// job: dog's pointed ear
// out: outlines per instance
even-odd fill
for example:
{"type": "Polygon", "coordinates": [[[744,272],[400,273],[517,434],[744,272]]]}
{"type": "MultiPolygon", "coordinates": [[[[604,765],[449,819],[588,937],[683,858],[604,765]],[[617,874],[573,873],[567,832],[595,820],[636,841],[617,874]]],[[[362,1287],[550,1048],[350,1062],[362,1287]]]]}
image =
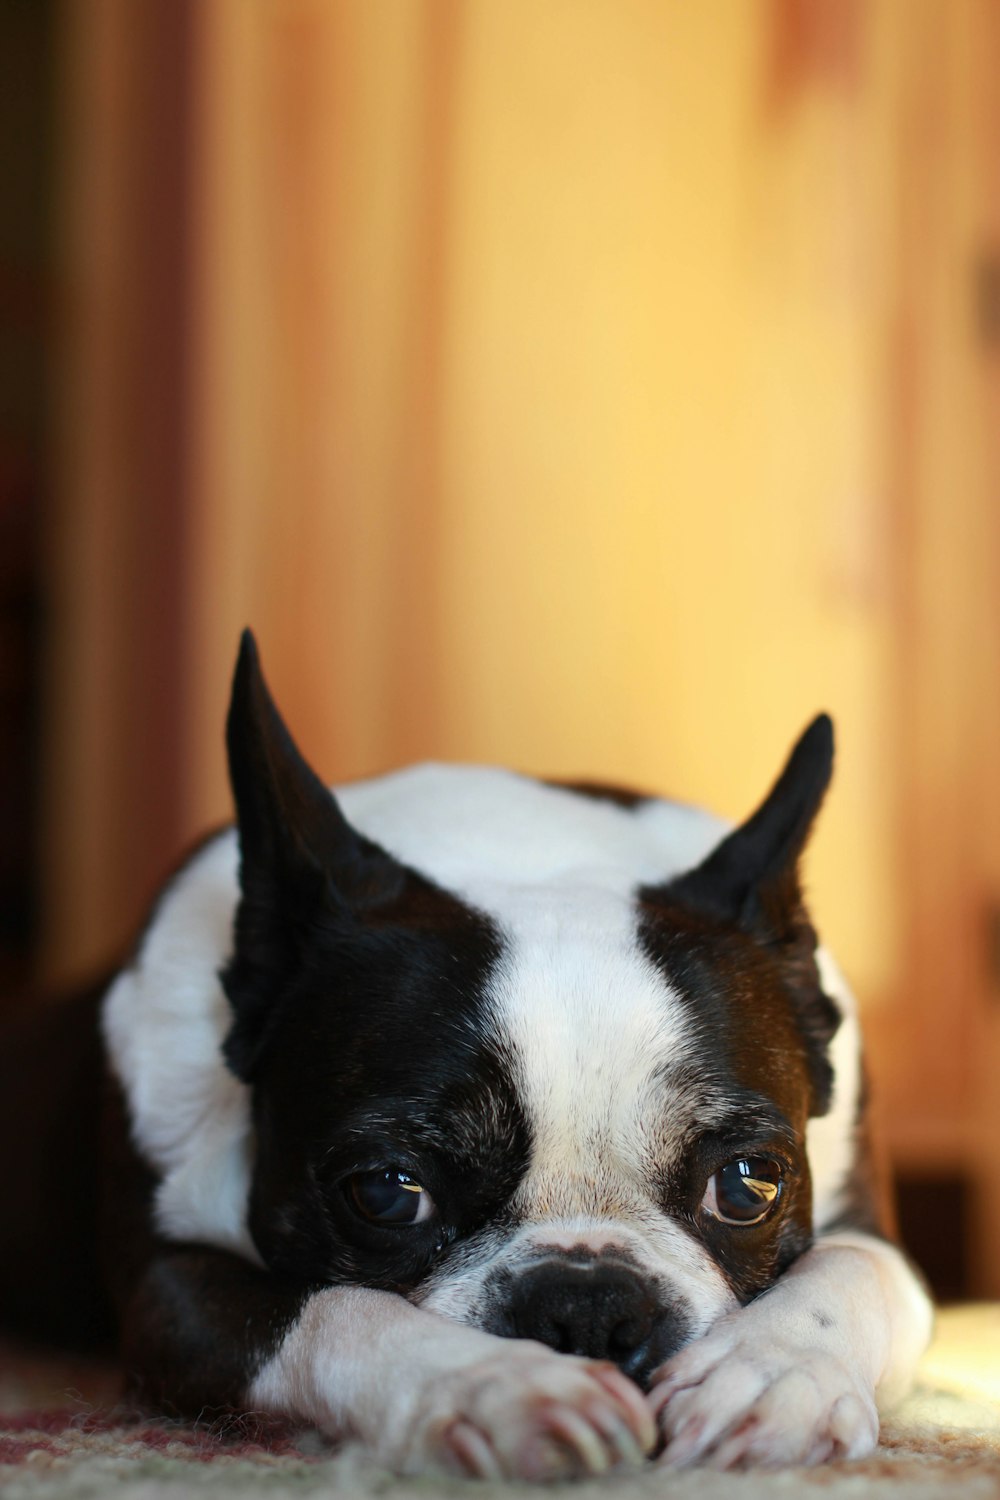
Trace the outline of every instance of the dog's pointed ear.
{"type": "Polygon", "coordinates": [[[236,808],[241,854],[241,882],[245,895],[256,882],[298,890],[302,883],[330,882],[333,892],[352,884],[364,859],[362,841],[346,821],[336,800],[299,752],[271,697],[262,673],[256,642],[250,629],[243,632],[234,676],[226,732],[230,779],[236,808]]]}
{"type": "Polygon", "coordinates": [[[828,715],[820,714],[799,738],[770,793],[750,818],[726,837],[697,867],[660,888],[661,896],[735,923],[767,942],[784,942],[801,933],[802,919],[798,864],[831,777],[834,748],[833,725],[828,715]]]}
{"type": "Polygon", "coordinates": [[[272,699],[263,676],[254,637],[248,629],[242,635],[226,728],[230,778],[236,809],[240,851],[240,898],[235,920],[233,956],[221,977],[235,1014],[235,1025],[226,1045],[227,1058],[240,1076],[247,1076],[257,1052],[264,1021],[284,983],[295,970],[304,943],[320,921],[342,933],[367,912],[392,900],[405,882],[405,871],[390,855],[352,829],[335,798],[300,754],[272,699]]]}

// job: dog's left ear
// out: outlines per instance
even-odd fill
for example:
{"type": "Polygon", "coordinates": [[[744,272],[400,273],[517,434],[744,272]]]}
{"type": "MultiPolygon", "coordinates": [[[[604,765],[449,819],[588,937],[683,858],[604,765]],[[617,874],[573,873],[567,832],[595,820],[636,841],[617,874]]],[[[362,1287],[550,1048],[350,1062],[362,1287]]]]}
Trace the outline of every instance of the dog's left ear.
{"type": "Polygon", "coordinates": [[[774,787],[750,818],[725,838],[699,866],[648,895],[687,905],[737,925],[769,944],[791,941],[801,935],[803,920],[798,864],[831,777],[834,751],[833,728],[829,715],[821,714],[810,724],[795,745],[774,787]]]}

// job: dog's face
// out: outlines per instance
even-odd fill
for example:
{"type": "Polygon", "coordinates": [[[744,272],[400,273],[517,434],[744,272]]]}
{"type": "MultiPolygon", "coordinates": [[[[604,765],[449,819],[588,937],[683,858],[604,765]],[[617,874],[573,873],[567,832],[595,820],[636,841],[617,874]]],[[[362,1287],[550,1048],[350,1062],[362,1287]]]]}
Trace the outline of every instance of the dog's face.
{"type": "Polygon", "coordinates": [[[348,1283],[394,1289],[429,1308],[500,1334],[539,1339],[559,1349],[613,1359],[639,1382],[722,1313],[765,1290],[810,1242],[812,1189],[804,1144],[807,1120],[828,1108],[834,1009],[821,990],[795,868],[830,774],[830,723],[815,721],[759,812],[684,873],[659,869],[653,856],[592,866],[550,833],[574,816],[651,822],[672,815],[664,803],[594,804],[593,796],[489,772],[460,784],[445,827],[439,798],[414,788],[412,821],[377,841],[358,832],[297,752],[266,691],[251,640],[243,643],[227,734],[241,840],[241,890],[234,955],[222,978],[235,1014],[225,1053],[234,1072],[251,1085],[256,1146],[249,1228],[266,1264],[315,1284],[348,1283]],[[501,858],[495,833],[507,819],[501,858]]]}

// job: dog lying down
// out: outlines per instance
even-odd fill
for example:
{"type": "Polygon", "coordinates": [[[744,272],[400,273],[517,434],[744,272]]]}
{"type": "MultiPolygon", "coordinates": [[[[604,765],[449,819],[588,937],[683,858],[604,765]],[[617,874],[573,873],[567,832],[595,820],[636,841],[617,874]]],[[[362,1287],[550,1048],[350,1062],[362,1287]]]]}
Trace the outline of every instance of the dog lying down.
{"type": "MultiPolygon", "coordinates": [[[[878,1440],[877,1402],[903,1389],[929,1334],[929,1303],[903,1256],[888,1240],[871,1170],[855,1006],[803,909],[797,866],[832,771],[832,724],[822,715],[807,728],[765,802],[735,831],[691,807],[602,787],[547,784],[499,769],[422,765],[330,793],[302,758],[271,700],[248,632],[236,668],[226,739],[238,826],[209,839],[163,891],[133,958],[102,999],[99,1023],[109,1065],[102,1131],[104,1269],[129,1382],[148,1405],[190,1415],[231,1408],[276,1411],[361,1440],[392,1469],[534,1479],[595,1473],[651,1458],[664,1466],[809,1464],[867,1454],[878,1440]]],[[[89,1142],[82,1109],[67,1131],[89,1142]]]]}

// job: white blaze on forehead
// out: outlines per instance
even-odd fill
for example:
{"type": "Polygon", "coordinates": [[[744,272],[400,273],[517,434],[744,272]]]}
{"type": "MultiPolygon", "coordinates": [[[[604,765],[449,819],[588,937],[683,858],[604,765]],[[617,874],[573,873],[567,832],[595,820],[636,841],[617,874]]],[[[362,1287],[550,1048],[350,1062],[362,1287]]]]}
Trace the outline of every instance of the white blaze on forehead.
{"type": "Polygon", "coordinates": [[[529,1119],[533,1145],[529,1175],[518,1198],[529,1213],[533,1198],[546,1213],[597,1210],[601,1193],[613,1202],[648,1184],[651,1148],[662,1139],[670,1069],[686,1060],[690,1038],[683,1005],[642,951],[637,935],[635,906],[627,896],[579,886],[572,890],[524,889],[506,892],[501,906],[499,892],[493,892],[492,910],[504,933],[504,954],[490,981],[486,996],[495,1032],[513,1059],[519,1096],[529,1119]]]}

